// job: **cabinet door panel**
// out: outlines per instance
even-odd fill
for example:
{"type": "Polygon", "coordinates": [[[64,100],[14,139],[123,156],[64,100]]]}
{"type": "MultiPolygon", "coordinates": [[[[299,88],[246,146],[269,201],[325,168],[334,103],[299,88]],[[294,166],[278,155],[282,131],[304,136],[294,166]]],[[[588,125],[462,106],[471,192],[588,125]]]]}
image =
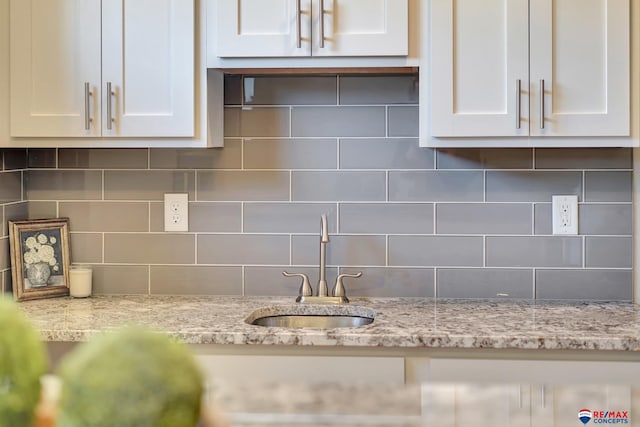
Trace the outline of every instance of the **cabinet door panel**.
{"type": "Polygon", "coordinates": [[[436,137],[471,136],[509,136],[528,135],[528,2],[524,0],[488,0],[480,2],[473,0],[433,0],[431,12],[431,90],[432,94],[431,119],[431,134],[436,137]]]}
{"type": "Polygon", "coordinates": [[[104,136],[193,136],[194,132],[194,0],[103,0],[103,91],[102,108],[104,136]],[[110,110],[113,119],[109,130],[107,114],[110,110]],[[113,95],[107,93],[107,82],[112,84],[113,95]]]}
{"type": "Polygon", "coordinates": [[[629,0],[531,0],[531,118],[532,122],[531,135],[580,136],[616,135],[621,136],[629,135],[629,81],[629,0]],[[540,80],[544,80],[544,101],[540,95],[540,80]],[[544,128],[540,125],[542,113],[545,117],[544,128]],[[540,106],[544,102],[544,111],[540,106]]]}
{"type": "Polygon", "coordinates": [[[215,30],[217,34],[217,55],[221,57],[271,57],[310,56],[311,28],[311,0],[216,0],[207,4],[218,8],[217,15],[218,17],[215,30]],[[298,18],[297,5],[300,4],[300,15],[298,18]]]}
{"type": "Polygon", "coordinates": [[[408,54],[408,0],[314,0],[314,35],[312,56],[400,56],[408,54]]]}
{"type": "Polygon", "coordinates": [[[423,403],[422,413],[426,420],[425,425],[456,427],[470,426],[474,425],[498,427],[530,427],[530,416],[528,400],[528,386],[524,387],[517,385],[459,384],[435,384],[423,385],[422,389],[423,403]]]}
{"type": "Polygon", "coordinates": [[[71,137],[100,135],[100,116],[98,110],[100,95],[100,3],[92,0],[12,0],[10,4],[11,40],[10,58],[11,76],[11,135],[17,137],[71,137]],[[89,111],[85,110],[85,82],[89,84],[92,94],[89,98],[89,111]],[[86,113],[93,119],[86,130],[86,113]]]}
{"type": "Polygon", "coordinates": [[[532,386],[531,404],[532,426],[540,425],[561,427],[562,426],[581,425],[578,419],[578,414],[581,409],[587,409],[591,411],[626,411],[629,415],[631,408],[631,391],[629,386],[623,385],[609,385],[600,384],[596,385],[572,385],[532,386]]]}

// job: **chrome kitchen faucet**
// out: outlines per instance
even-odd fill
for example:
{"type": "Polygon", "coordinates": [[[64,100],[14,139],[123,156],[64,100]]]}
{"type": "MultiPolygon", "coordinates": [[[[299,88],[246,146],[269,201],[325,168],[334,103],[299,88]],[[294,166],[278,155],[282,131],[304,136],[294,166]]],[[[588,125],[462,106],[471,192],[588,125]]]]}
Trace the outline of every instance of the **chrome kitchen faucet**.
{"type": "Polygon", "coordinates": [[[326,279],[326,247],[329,240],[327,218],[326,214],[321,214],[320,239],[319,281],[317,287],[317,296],[312,295],[314,294],[307,275],[303,273],[290,273],[284,270],[282,274],[287,277],[301,277],[302,281],[296,302],[303,303],[349,303],[343,283],[343,278],[347,277],[354,278],[358,278],[362,276],[362,271],[355,274],[342,273],[337,276],[335,285],[332,290],[332,296],[328,296],[328,289],[326,279]]]}

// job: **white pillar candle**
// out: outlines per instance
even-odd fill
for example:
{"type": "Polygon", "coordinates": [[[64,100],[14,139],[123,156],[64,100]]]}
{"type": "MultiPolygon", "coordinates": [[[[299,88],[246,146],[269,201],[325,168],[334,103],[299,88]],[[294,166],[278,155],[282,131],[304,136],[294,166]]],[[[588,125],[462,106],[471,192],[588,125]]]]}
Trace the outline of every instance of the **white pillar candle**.
{"type": "Polygon", "coordinates": [[[70,296],[79,298],[90,297],[92,290],[92,268],[86,267],[72,266],[69,272],[70,282],[70,296]]]}

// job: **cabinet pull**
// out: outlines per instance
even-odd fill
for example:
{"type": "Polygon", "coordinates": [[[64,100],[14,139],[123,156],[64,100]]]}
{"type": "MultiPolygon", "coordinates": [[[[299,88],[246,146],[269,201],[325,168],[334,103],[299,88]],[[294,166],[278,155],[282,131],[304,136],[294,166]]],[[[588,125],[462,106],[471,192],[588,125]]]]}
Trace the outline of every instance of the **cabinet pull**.
{"type": "Polygon", "coordinates": [[[320,17],[319,21],[320,31],[320,38],[319,42],[320,44],[320,48],[324,48],[324,38],[325,40],[324,31],[324,0],[320,0],[319,7],[320,17]]]}
{"type": "Polygon", "coordinates": [[[114,120],[112,114],[112,96],[116,94],[112,91],[112,82],[107,82],[106,86],[107,96],[107,101],[106,105],[107,113],[107,129],[110,130],[112,129],[112,123],[114,120]]]}
{"type": "Polygon", "coordinates": [[[296,0],[296,28],[297,48],[300,49],[301,47],[301,0],[296,0]]]}
{"type": "Polygon", "coordinates": [[[85,108],[85,130],[89,130],[90,128],[91,123],[92,119],[90,116],[90,99],[91,95],[90,84],[89,82],[85,82],[84,84],[85,108]]]}
{"type": "Polygon", "coordinates": [[[521,409],[523,405],[522,398],[522,386],[523,385],[519,384],[518,389],[518,405],[520,409],[521,409]]]}
{"type": "Polygon", "coordinates": [[[544,129],[545,111],[544,103],[545,97],[545,93],[544,95],[545,90],[544,79],[541,79],[540,82],[540,129],[544,129]]]}
{"type": "Polygon", "coordinates": [[[515,110],[516,116],[516,129],[520,129],[521,127],[521,80],[517,78],[516,83],[516,112],[515,110]]]}
{"type": "Polygon", "coordinates": [[[542,408],[545,408],[546,406],[545,400],[546,394],[546,388],[544,384],[541,387],[541,396],[542,408]]]}

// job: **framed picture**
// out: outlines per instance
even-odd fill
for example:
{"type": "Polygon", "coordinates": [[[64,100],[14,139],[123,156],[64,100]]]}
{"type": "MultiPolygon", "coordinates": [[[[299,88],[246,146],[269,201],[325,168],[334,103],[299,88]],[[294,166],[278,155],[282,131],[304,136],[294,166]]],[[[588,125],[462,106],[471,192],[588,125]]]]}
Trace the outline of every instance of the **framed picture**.
{"type": "Polygon", "coordinates": [[[9,228],[10,248],[14,299],[19,301],[69,295],[69,267],[70,263],[68,218],[15,221],[9,221],[9,228]]]}

